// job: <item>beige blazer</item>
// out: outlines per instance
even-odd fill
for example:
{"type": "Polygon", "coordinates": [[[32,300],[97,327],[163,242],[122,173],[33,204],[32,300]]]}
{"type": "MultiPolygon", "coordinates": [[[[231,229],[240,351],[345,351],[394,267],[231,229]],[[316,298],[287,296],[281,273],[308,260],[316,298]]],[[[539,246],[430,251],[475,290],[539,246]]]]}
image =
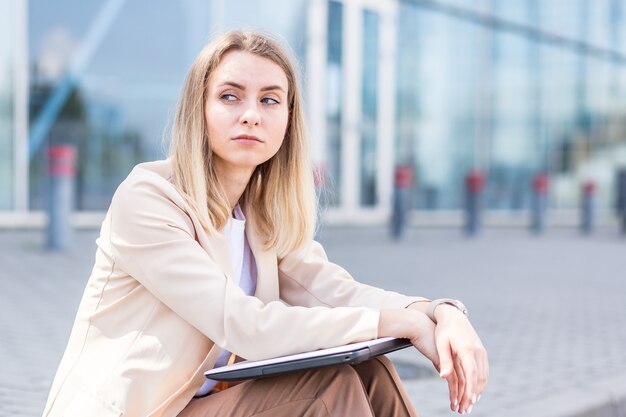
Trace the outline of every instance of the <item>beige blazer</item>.
{"type": "Polygon", "coordinates": [[[192,398],[204,381],[203,372],[213,367],[221,347],[248,359],[260,359],[376,338],[380,308],[403,308],[418,299],[356,283],[345,270],[329,262],[320,244],[313,242],[281,259],[262,247],[251,216],[247,217],[246,234],[257,265],[258,276],[255,296],[246,296],[234,280],[227,243],[223,235],[206,235],[197,219],[171,182],[171,164],[168,160],[139,164],[116,191],[98,237],[95,264],[79,306],[67,347],[55,377],[43,415],[49,417],[176,416],[192,398]]]}

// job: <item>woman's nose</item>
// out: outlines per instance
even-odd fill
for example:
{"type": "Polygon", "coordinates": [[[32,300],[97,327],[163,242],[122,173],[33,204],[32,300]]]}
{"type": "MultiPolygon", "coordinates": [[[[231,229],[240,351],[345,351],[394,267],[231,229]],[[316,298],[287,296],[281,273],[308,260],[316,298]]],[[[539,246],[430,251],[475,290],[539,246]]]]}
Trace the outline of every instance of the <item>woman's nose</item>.
{"type": "Polygon", "coordinates": [[[250,126],[256,126],[260,124],[261,119],[259,113],[254,105],[251,105],[246,108],[240,118],[240,123],[250,126]]]}

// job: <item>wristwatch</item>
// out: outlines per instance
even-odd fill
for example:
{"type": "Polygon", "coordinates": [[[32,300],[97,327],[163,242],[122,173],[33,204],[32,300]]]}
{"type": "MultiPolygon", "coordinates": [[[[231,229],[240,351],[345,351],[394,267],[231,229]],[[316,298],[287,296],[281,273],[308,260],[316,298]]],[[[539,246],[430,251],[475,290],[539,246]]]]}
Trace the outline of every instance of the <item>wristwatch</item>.
{"type": "Polygon", "coordinates": [[[432,300],[426,311],[427,316],[435,323],[437,322],[434,313],[436,308],[441,304],[445,304],[450,305],[458,309],[466,316],[468,316],[468,311],[464,304],[460,300],[445,298],[441,298],[443,299],[438,299],[432,300]]]}

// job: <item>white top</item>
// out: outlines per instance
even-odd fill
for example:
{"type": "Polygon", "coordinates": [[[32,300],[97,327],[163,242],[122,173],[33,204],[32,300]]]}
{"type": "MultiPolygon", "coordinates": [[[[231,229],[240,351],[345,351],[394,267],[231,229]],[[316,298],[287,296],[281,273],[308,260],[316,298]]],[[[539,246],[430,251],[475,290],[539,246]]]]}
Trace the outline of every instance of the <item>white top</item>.
{"type": "MultiPolygon", "coordinates": [[[[257,273],[253,255],[249,247],[245,234],[245,217],[239,205],[233,210],[234,218],[231,217],[222,231],[228,240],[234,276],[234,278],[245,293],[250,296],[255,294],[256,289],[257,273]]],[[[203,396],[208,394],[214,387],[218,381],[207,379],[202,386],[196,393],[196,396],[203,396]]],[[[220,367],[226,365],[232,353],[226,350],[222,350],[219,355],[214,367],[220,367]]]]}

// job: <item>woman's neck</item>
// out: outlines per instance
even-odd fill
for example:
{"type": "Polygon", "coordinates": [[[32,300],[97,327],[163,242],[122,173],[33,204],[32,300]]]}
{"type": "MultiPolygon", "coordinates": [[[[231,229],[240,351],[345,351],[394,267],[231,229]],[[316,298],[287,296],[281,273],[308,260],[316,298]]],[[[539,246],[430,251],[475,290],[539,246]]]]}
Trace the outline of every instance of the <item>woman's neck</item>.
{"type": "Polygon", "coordinates": [[[216,174],[220,183],[224,189],[232,210],[238,203],[241,196],[245,190],[248,183],[253,172],[253,169],[242,169],[232,170],[220,169],[216,165],[216,174]]]}

